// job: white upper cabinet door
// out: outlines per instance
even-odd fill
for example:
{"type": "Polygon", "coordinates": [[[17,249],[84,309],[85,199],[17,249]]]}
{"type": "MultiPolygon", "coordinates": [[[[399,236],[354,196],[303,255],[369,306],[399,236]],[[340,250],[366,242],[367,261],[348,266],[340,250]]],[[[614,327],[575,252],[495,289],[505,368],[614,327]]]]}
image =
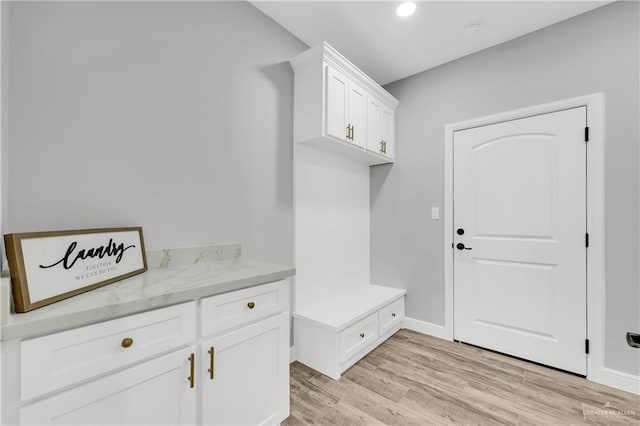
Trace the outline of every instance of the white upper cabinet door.
{"type": "Polygon", "coordinates": [[[201,345],[200,357],[203,362],[201,386],[202,394],[202,424],[207,425],[248,425],[277,424],[289,416],[289,316],[287,311],[278,315],[244,327],[205,342],[201,345]]]}
{"type": "Polygon", "coordinates": [[[365,123],[366,103],[366,93],[363,89],[353,82],[350,82],[348,89],[348,126],[350,126],[350,134],[348,141],[360,147],[364,148],[365,146],[366,127],[365,123]]]}
{"type": "Polygon", "coordinates": [[[382,146],[382,155],[383,155],[391,159],[395,158],[394,126],[395,116],[395,112],[391,109],[382,104],[380,111],[379,119],[380,125],[380,138],[382,146]]]}
{"type": "Polygon", "coordinates": [[[394,111],[381,102],[377,98],[370,96],[367,101],[367,125],[366,146],[367,150],[391,159],[394,159],[394,140],[393,136],[394,122],[394,111]]]}
{"type": "Polygon", "coordinates": [[[367,122],[366,145],[367,150],[372,152],[381,153],[382,147],[380,133],[380,120],[379,116],[381,107],[380,101],[376,98],[372,96],[369,96],[367,102],[367,114],[366,118],[367,122]]]}
{"type": "Polygon", "coordinates": [[[326,73],[325,126],[326,134],[341,140],[346,141],[348,136],[347,121],[348,81],[345,76],[328,66],[326,66],[326,73]]]}
{"type": "Polygon", "coordinates": [[[190,386],[191,362],[190,354],[196,349],[192,347],[178,351],[73,388],[37,402],[24,406],[20,411],[20,424],[53,425],[191,425],[196,422],[196,388],[190,386]]]}

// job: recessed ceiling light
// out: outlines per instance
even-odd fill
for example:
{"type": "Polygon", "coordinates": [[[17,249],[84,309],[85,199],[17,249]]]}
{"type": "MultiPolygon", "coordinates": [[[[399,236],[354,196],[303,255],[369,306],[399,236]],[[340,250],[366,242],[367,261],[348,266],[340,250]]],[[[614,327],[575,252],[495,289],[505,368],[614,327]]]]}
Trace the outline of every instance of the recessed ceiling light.
{"type": "Polygon", "coordinates": [[[401,17],[405,17],[409,16],[413,14],[416,8],[416,4],[413,2],[403,2],[398,6],[396,10],[396,14],[401,17]]]}

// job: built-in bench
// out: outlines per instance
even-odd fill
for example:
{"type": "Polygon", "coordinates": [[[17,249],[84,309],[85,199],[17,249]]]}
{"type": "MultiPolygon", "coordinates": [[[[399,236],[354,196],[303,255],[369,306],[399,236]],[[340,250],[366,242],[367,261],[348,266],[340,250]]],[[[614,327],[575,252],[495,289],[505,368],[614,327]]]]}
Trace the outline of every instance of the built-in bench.
{"type": "Polygon", "coordinates": [[[365,285],[294,312],[294,335],[298,361],[334,379],[339,379],[343,372],[400,329],[404,315],[404,300],[405,290],[375,285],[365,285]]]}

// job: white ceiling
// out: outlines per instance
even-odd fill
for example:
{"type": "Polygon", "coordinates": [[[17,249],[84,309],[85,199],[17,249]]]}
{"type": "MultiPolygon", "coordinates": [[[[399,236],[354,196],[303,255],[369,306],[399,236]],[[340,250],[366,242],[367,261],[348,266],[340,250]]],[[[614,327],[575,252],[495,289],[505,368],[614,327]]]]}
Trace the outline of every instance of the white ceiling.
{"type": "Polygon", "coordinates": [[[386,84],[534,31],[604,5],[611,1],[418,1],[415,14],[406,18],[400,18],[394,12],[400,1],[278,1],[256,0],[251,3],[311,47],[325,40],[380,84],[386,84]],[[484,28],[473,36],[465,36],[465,27],[475,21],[484,21],[484,28]]]}

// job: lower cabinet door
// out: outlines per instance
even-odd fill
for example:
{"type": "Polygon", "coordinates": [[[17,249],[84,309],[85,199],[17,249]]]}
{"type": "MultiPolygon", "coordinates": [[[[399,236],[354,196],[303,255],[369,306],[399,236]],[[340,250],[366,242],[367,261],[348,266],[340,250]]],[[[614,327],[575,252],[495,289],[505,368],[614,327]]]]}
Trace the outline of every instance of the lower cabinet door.
{"type": "Polygon", "coordinates": [[[192,369],[190,355],[195,352],[195,346],[174,352],[79,386],[25,406],[20,411],[20,424],[57,425],[178,425],[194,424],[196,420],[196,387],[192,388],[189,379],[192,369]]]}
{"type": "Polygon", "coordinates": [[[200,351],[200,359],[202,363],[201,389],[202,393],[202,423],[206,425],[243,425],[278,424],[289,416],[289,321],[287,312],[278,315],[203,342],[200,351]]]}

